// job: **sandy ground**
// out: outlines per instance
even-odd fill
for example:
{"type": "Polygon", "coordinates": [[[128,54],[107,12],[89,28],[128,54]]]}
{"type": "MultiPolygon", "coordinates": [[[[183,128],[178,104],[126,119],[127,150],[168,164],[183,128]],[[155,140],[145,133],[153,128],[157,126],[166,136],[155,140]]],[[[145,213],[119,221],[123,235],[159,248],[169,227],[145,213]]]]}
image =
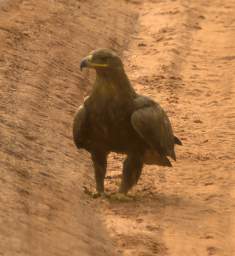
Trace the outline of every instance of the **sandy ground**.
{"type": "MultiPolygon", "coordinates": [[[[235,173],[235,100],[235,44],[235,4],[233,0],[221,1],[217,0],[199,1],[174,0],[114,1],[38,1],[34,0],[20,1],[0,1],[0,93],[1,97],[0,112],[0,255],[135,255],[140,256],[165,255],[178,256],[235,255],[235,173]],[[81,74],[78,69],[80,59],[92,49],[102,46],[110,47],[122,54],[128,75],[138,92],[153,97],[166,109],[172,121],[175,132],[183,141],[184,147],[177,147],[177,161],[173,168],[145,167],[140,181],[131,194],[135,200],[128,202],[112,202],[100,199],[92,199],[82,191],[83,186],[94,188],[93,175],[89,158],[83,151],[77,152],[71,139],[71,122],[77,107],[88,93],[94,73],[81,74]]],[[[120,179],[120,156],[112,155],[109,162],[109,170],[106,182],[107,192],[116,192],[120,179]]]]}

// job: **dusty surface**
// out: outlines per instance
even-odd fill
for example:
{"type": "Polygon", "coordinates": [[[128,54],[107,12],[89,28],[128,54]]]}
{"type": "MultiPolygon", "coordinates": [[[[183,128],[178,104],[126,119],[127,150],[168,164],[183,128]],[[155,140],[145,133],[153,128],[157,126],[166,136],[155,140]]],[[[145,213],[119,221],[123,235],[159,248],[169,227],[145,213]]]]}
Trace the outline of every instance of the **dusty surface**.
{"type": "MultiPolygon", "coordinates": [[[[202,256],[212,255],[235,256],[235,174],[235,100],[235,45],[235,4],[233,0],[221,1],[217,0],[199,1],[176,0],[116,1],[62,1],[32,1],[0,1],[0,12],[0,73],[0,165],[1,169],[0,184],[0,255],[112,255],[116,252],[122,256],[133,255],[143,256],[158,255],[184,256],[189,255],[202,256]],[[79,60],[90,50],[100,46],[112,47],[121,53],[124,49],[123,57],[129,77],[138,91],[154,98],[166,109],[171,119],[177,135],[182,139],[184,146],[177,148],[178,159],[173,168],[145,167],[140,183],[131,193],[134,198],[132,202],[114,202],[98,199],[94,200],[82,192],[82,186],[94,186],[89,158],[82,152],[76,152],[71,139],[71,123],[75,110],[89,90],[89,85],[93,78],[89,73],[81,74],[78,70],[79,60]],[[136,12],[140,16],[136,22],[136,12]]],[[[106,187],[109,192],[116,191],[120,178],[120,156],[113,155],[110,159],[106,187]]]]}
{"type": "Polygon", "coordinates": [[[83,152],[79,154],[74,147],[71,136],[73,116],[89,87],[87,78],[83,79],[79,70],[79,65],[81,58],[94,47],[117,47],[120,51],[127,42],[126,34],[132,31],[135,14],[125,9],[126,5],[111,0],[102,5],[100,1],[36,1],[1,1],[0,20],[0,160],[0,255],[8,256],[19,255],[102,255],[110,255],[111,247],[106,231],[94,210],[93,202],[82,194],[82,185],[87,179],[88,174],[92,174],[87,156],[83,152]],[[117,16],[110,16],[113,12],[117,16]]]}
{"type": "MultiPolygon", "coordinates": [[[[234,246],[234,197],[235,181],[234,177],[235,165],[235,78],[234,74],[235,64],[235,21],[234,17],[235,9],[235,1],[228,1],[221,7],[221,1],[200,1],[146,1],[140,8],[140,13],[138,30],[125,54],[127,70],[138,91],[151,96],[163,105],[168,112],[174,125],[176,134],[183,140],[184,146],[177,148],[178,161],[173,169],[150,167],[145,168],[140,183],[133,192],[136,201],[132,203],[107,204],[106,222],[123,255],[225,255],[235,255],[234,246]]],[[[106,185],[113,191],[116,187],[118,168],[114,163],[110,177],[106,185]]]]}

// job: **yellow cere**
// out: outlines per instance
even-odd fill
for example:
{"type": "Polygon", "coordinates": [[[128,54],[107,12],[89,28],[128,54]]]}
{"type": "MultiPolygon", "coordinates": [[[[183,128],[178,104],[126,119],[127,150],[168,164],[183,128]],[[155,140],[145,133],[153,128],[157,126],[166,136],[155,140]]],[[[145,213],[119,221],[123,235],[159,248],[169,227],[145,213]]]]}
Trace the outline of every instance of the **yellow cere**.
{"type": "Polygon", "coordinates": [[[108,67],[108,64],[103,64],[95,63],[90,64],[94,67],[108,67]]]}
{"type": "Polygon", "coordinates": [[[108,64],[96,63],[92,63],[93,55],[92,54],[88,56],[87,59],[89,61],[89,65],[93,67],[108,67],[108,64]]]}
{"type": "Polygon", "coordinates": [[[89,55],[87,58],[88,61],[92,61],[93,55],[89,55]]]}

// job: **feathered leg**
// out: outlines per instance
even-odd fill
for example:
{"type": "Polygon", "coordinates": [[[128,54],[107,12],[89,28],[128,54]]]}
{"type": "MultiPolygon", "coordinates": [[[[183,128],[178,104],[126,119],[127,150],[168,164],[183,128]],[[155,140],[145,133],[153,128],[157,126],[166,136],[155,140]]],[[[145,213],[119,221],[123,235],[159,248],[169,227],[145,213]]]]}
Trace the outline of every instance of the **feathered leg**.
{"type": "Polygon", "coordinates": [[[100,195],[103,195],[104,193],[104,179],[106,174],[107,162],[107,154],[103,153],[92,153],[92,159],[95,172],[96,186],[97,193],[100,195]]]}
{"type": "Polygon", "coordinates": [[[129,154],[125,160],[123,165],[123,169],[122,180],[119,191],[119,193],[127,194],[130,189],[137,183],[141,175],[142,170],[143,166],[143,154],[129,154]]]}

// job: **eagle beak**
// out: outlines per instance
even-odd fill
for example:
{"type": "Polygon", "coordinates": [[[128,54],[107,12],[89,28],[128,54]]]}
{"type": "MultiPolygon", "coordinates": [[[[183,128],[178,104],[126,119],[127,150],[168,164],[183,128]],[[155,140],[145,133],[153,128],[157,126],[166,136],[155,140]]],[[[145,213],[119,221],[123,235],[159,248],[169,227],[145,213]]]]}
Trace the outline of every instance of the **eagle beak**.
{"type": "Polygon", "coordinates": [[[88,56],[83,59],[82,60],[80,64],[80,69],[82,72],[82,69],[90,66],[91,65],[92,55],[90,55],[88,56]]]}
{"type": "Polygon", "coordinates": [[[91,55],[88,56],[83,59],[82,60],[80,64],[80,70],[82,71],[83,68],[104,68],[108,67],[108,64],[98,63],[93,63],[92,60],[93,56],[91,55]]]}

